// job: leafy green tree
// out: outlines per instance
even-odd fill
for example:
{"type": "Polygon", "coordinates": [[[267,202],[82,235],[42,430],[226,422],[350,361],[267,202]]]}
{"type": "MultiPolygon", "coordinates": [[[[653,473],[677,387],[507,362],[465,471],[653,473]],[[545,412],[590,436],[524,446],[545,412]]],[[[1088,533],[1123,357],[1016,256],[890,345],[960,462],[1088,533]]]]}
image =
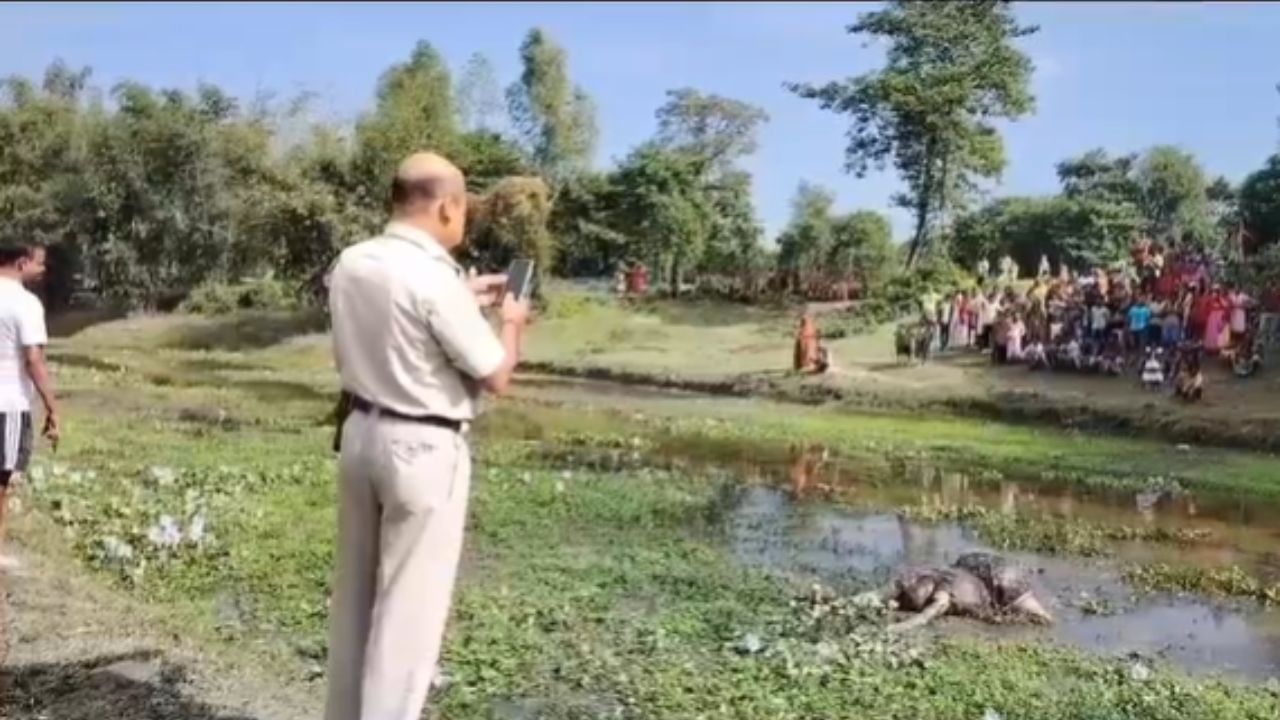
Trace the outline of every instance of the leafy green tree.
{"type": "Polygon", "coordinates": [[[502,94],[492,62],[483,53],[474,53],[469,59],[457,81],[455,93],[461,126],[467,131],[476,132],[499,133],[504,129],[503,115],[504,109],[502,94]]]}
{"type": "Polygon", "coordinates": [[[1205,195],[1209,205],[1209,214],[1220,235],[1227,235],[1238,226],[1240,220],[1238,202],[1238,190],[1226,177],[1220,176],[1212,181],[1206,189],[1205,195]]]}
{"type": "Polygon", "coordinates": [[[873,211],[862,210],[834,218],[832,225],[832,237],[827,266],[858,277],[865,287],[872,288],[880,286],[893,272],[897,263],[898,251],[892,239],[892,227],[888,217],[873,211]]]}
{"type": "Polygon", "coordinates": [[[635,149],[617,169],[612,179],[616,192],[616,209],[612,214],[613,228],[630,237],[632,250],[637,256],[649,258],[655,268],[665,268],[671,293],[677,295],[684,271],[694,266],[702,256],[711,231],[713,206],[700,181],[704,168],[702,160],[684,153],[665,150],[651,142],[635,149]]]}
{"type": "Polygon", "coordinates": [[[709,181],[704,181],[703,189],[711,209],[710,225],[704,251],[697,268],[704,272],[733,274],[762,269],[767,258],[763,244],[764,229],[757,218],[752,198],[751,176],[744,171],[730,170],[709,181]]]}
{"type": "Polygon", "coordinates": [[[529,32],[519,50],[523,69],[520,78],[507,89],[508,108],[515,128],[524,140],[535,165],[544,176],[556,183],[589,167],[594,152],[597,134],[594,104],[584,90],[573,85],[568,72],[566,52],[542,29],[535,28],[529,32]]]}
{"type": "Polygon", "coordinates": [[[136,305],[162,308],[205,279],[225,273],[233,245],[234,172],[219,152],[222,126],[234,118],[234,106],[224,95],[207,87],[193,97],[176,90],[155,91],[135,83],[123,83],[112,91],[119,109],[103,122],[94,123],[89,131],[86,173],[76,209],[78,228],[86,243],[84,258],[87,268],[109,296],[136,305]]]}
{"type": "Polygon", "coordinates": [[[1249,231],[1263,244],[1271,244],[1280,242],[1280,154],[1275,154],[1268,159],[1262,168],[1248,175],[1240,187],[1238,203],[1241,220],[1249,231]]]}
{"type": "Polygon", "coordinates": [[[791,203],[791,217],[788,224],[777,240],[779,268],[788,273],[793,288],[799,285],[806,275],[817,270],[830,255],[833,241],[832,212],[835,200],[834,192],[820,186],[802,181],[798,187],[791,203]]]}
{"type": "Polygon", "coordinates": [[[358,181],[356,189],[367,203],[383,205],[396,166],[406,156],[416,151],[431,150],[450,156],[456,155],[459,131],[450,72],[442,56],[427,41],[419,41],[407,62],[397,64],[386,70],[378,81],[375,108],[357,122],[354,168],[358,181]]]}
{"type": "Polygon", "coordinates": [[[494,132],[481,130],[464,133],[458,139],[458,148],[454,157],[455,163],[465,175],[469,190],[484,191],[503,178],[527,175],[533,172],[532,164],[519,146],[506,136],[494,132]]]}
{"type": "Polygon", "coordinates": [[[1088,203],[1062,196],[1042,197],[1012,197],[1000,198],[977,211],[958,218],[955,225],[952,252],[954,258],[962,267],[971,268],[983,257],[993,263],[998,257],[1008,254],[1023,268],[1034,268],[1043,255],[1055,264],[1064,262],[1073,267],[1086,268],[1106,264],[1122,257],[1128,246],[1126,242],[1113,245],[1099,242],[1090,215],[1092,208],[1088,203]]]}
{"type": "Polygon", "coordinates": [[[633,247],[627,231],[617,229],[624,224],[619,217],[619,196],[612,175],[603,173],[584,173],[569,178],[560,188],[556,196],[549,223],[551,231],[558,241],[557,270],[562,275],[572,277],[599,276],[608,274],[626,260],[633,247]]]}
{"type": "Polygon", "coordinates": [[[1201,244],[1215,244],[1218,239],[1207,194],[1208,181],[1200,165],[1191,154],[1171,146],[1156,146],[1147,151],[1134,169],[1134,180],[1138,193],[1138,202],[1146,222],[1145,231],[1152,237],[1171,243],[1175,240],[1193,239],[1201,244]]]}
{"type": "Polygon", "coordinates": [[[658,143],[665,148],[679,150],[705,159],[710,169],[726,171],[738,160],[756,152],[758,127],[768,121],[768,115],[759,107],[737,100],[714,94],[705,94],[691,88],[668,90],[666,103],[655,112],[658,122],[658,143]]]}
{"type": "Polygon", "coordinates": [[[1122,257],[1135,237],[1142,232],[1146,224],[1141,205],[1141,189],[1135,179],[1135,171],[1140,158],[1134,154],[1111,157],[1103,149],[1093,149],[1078,157],[1065,160],[1058,164],[1057,173],[1063,189],[1062,196],[1072,203],[1061,205],[1061,211],[1075,213],[1077,226],[1065,231],[1074,245],[1059,252],[1044,251],[1051,257],[1063,257],[1072,262],[1109,263],[1122,257]]]}
{"type": "Polygon", "coordinates": [[[745,102],[688,88],[667,91],[667,101],[654,113],[659,123],[656,144],[660,147],[697,159],[700,169],[699,188],[691,188],[689,192],[702,192],[713,210],[705,248],[698,262],[699,271],[715,273],[738,273],[759,268],[764,260],[763,229],[757,219],[751,196],[751,176],[735,164],[756,150],[758,128],[769,119],[762,109],[745,102]]]}
{"type": "Polygon", "coordinates": [[[908,189],[897,201],[914,212],[916,225],[908,255],[908,267],[926,248],[934,224],[982,179],[996,177],[1004,168],[1003,144],[993,121],[1021,117],[1035,108],[1029,84],[1034,65],[1013,43],[1038,29],[1016,23],[1010,2],[991,0],[964,2],[931,2],[895,0],[882,9],[863,14],[847,31],[887,43],[885,67],[851,79],[819,85],[788,83],[787,88],[801,97],[817,100],[822,108],[850,116],[852,122],[846,154],[846,169],[859,177],[892,161],[908,189]]]}
{"type": "Polygon", "coordinates": [[[73,70],[64,63],[56,60],[48,69],[39,88],[23,78],[12,77],[0,82],[0,238],[23,242],[36,241],[50,246],[51,269],[45,285],[45,301],[55,309],[66,303],[75,289],[80,247],[72,212],[85,181],[86,131],[91,113],[86,102],[90,69],[73,70]]]}

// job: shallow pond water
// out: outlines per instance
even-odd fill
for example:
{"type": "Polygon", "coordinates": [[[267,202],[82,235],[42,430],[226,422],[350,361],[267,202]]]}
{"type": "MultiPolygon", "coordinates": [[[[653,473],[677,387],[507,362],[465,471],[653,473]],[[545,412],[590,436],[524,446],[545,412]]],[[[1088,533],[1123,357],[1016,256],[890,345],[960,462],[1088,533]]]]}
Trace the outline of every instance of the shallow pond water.
{"type": "MultiPolygon", "coordinates": [[[[1280,676],[1280,614],[1259,610],[1243,603],[1233,607],[1198,598],[1139,594],[1122,580],[1111,563],[1016,552],[1003,554],[1036,571],[1034,583],[1059,622],[1050,628],[1008,625],[990,626],[966,620],[948,619],[939,624],[948,631],[1026,639],[1043,637],[1105,653],[1136,653],[1161,657],[1193,671],[1219,673],[1262,679],[1280,676]]],[[[745,487],[735,501],[729,527],[734,552],[742,562],[801,578],[815,578],[836,584],[849,580],[884,582],[894,570],[909,565],[948,565],[967,550],[994,550],[962,526],[950,522],[922,524],[888,513],[856,510],[826,503],[798,501],[784,490],[763,486],[745,487]]]]}
{"type": "MultiPolygon", "coordinates": [[[[975,468],[939,467],[917,457],[883,456],[837,457],[819,445],[768,444],[667,435],[649,439],[642,450],[577,448],[553,451],[564,464],[603,467],[654,466],[717,474],[731,479],[732,497],[724,504],[732,549],[742,562],[805,579],[862,585],[886,580],[892,571],[910,564],[949,564],[963,551],[993,549],[961,522],[908,522],[893,511],[904,506],[980,507],[999,512],[1139,530],[1155,528],[1204,533],[1195,543],[1129,541],[1108,543],[1105,559],[1004,552],[1037,572],[1036,583],[1059,621],[1051,628],[985,624],[952,618],[937,624],[946,631],[1012,638],[1043,638],[1104,653],[1155,655],[1192,671],[1263,679],[1280,677],[1280,611],[1264,610],[1254,602],[1140,592],[1121,578],[1125,564],[1162,562],[1211,568],[1237,566],[1266,583],[1280,582],[1280,506],[1238,497],[1186,491],[1173,484],[1158,484],[1137,492],[1048,481],[1039,476],[1019,478],[975,468]]],[[[633,403],[658,411],[713,403],[721,418],[750,418],[750,400],[717,398],[676,391],[633,388],[609,382],[541,378],[530,386],[530,398],[565,405],[606,405],[622,411],[633,403]]]]}

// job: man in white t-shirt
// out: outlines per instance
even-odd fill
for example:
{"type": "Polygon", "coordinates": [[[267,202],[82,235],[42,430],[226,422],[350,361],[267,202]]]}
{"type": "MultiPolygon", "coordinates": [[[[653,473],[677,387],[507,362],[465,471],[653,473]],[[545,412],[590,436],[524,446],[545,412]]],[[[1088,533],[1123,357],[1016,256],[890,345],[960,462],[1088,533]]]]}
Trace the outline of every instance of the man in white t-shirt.
{"type": "MultiPolygon", "coordinates": [[[[45,248],[3,244],[0,248],[0,549],[2,551],[10,486],[25,472],[30,459],[33,444],[32,399],[38,393],[46,411],[43,434],[56,448],[59,432],[57,412],[44,353],[47,337],[44,308],[39,298],[25,288],[25,284],[39,281],[45,273],[45,248]]],[[[17,564],[14,559],[0,553],[0,570],[13,569],[17,564]]]]}

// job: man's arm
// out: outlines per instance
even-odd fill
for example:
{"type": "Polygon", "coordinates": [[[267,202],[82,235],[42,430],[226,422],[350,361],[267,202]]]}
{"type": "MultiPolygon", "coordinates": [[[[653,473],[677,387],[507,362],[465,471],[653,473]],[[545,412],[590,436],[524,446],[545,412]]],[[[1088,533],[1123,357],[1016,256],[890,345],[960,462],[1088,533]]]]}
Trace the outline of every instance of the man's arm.
{"type": "Polygon", "coordinates": [[[503,298],[500,313],[502,324],[496,338],[493,330],[481,313],[475,292],[465,282],[441,282],[431,296],[426,310],[432,333],[458,368],[481,383],[485,389],[496,394],[504,393],[508,388],[519,358],[523,330],[528,313],[528,301],[518,301],[508,293],[503,298]]]}
{"type": "Polygon", "coordinates": [[[59,431],[57,409],[44,351],[48,338],[43,306],[37,298],[31,296],[19,316],[18,335],[23,351],[25,368],[43,402],[46,412],[43,434],[53,442],[57,442],[59,431]]]}
{"type": "Polygon", "coordinates": [[[45,419],[46,427],[58,425],[58,405],[54,399],[54,386],[49,374],[49,365],[45,360],[45,347],[41,345],[34,345],[30,347],[23,348],[23,355],[27,365],[27,374],[31,376],[31,381],[36,387],[36,392],[40,393],[40,401],[45,403],[45,413],[49,419],[45,419]]]}
{"type": "Polygon", "coordinates": [[[481,379],[482,385],[490,392],[500,395],[506,392],[519,361],[527,313],[527,302],[515,300],[509,293],[503,300],[502,313],[502,322],[499,337],[504,353],[503,361],[496,371],[481,379]]]}

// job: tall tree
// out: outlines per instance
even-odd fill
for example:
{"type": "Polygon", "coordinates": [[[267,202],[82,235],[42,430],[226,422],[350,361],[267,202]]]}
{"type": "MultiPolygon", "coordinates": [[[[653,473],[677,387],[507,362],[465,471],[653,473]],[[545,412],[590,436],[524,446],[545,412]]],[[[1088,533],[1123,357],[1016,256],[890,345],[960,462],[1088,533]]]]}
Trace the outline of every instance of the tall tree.
{"type": "Polygon", "coordinates": [[[847,275],[857,275],[865,287],[876,287],[889,276],[897,259],[897,249],[892,240],[892,228],[889,219],[879,212],[860,210],[833,219],[831,245],[828,256],[828,266],[839,269],[847,275]]]}
{"type": "Polygon", "coordinates": [[[504,107],[501,89],[493,65],[487,56],[478,52],[471,56],[457,81],[456,94],[460,121],[463,129],[473,132],[489,132],[496,133],[504,130],[503,115],[504,107]]]}
{"type": "Polygon", "coordinates": [[[791,216],[788,224],[777,240],[779,267],[788,273],[793,287],[803,281],[804,276],[820,267],[830,254],[833,234],[832,211],[835,200],[834,193],[821,186],[801,181],[791,202],[791,216]]]}
{"type": "Polygon", "coordinates": [[[705,250],[699,264],[699,269],[715,273],[736,273],[758,269],[764,260],[763,229],[757,218],[752,198],[752,177],[744,171],[731,170],[704,185],[712,212],[705,250]]]}
{"type": "Polygon", "coordinates": [[[1134,169],[1134,182],[1138,191],[1138,202],[1145,219],[1145,231],[1151,236],[1168,242],[1189,241],[1202,245],[1215,245],[1219,239],[1213,220],[1207,192],[1208,181],[1202,168],[1191,154],[1172,146],[1156,146],[1146,152],[1134,169]]]}
{"type": "Polygon", "coordinates": [[[768,115],[759,107],[737,100],[714,94],[705,94],[691,88],[682,88],[667,91],[667,102],[656,111],[658,122],[658,141],[662,146],[683,151],[705,159],[711,169],[726,170],[737,160],[756,152],[758,127],[768,121],[768,115]]]}
{"type": "Polygon", "coordinates": [[[612,182],[616,188],[617,208],[612,215],[616,230],[631,236],[636,252],[667,271],[669,287],[673,295],[678,293],[683,273],[701,258],[711,231],[713,208],[710,198],[701,182],[702,161],[687,154],[663,149],[652,143],[646,143],[631,153],[613,175],[612,182]]]}
{"type": "Polygon", "coordinates": [[[968,2],[926,2],[918,0],[894,0],[881,10],[865,13],[847,32],[888,42],[885,67],[848,80],[816,85],[789,82],[786,87],[801,97],[817,100],[822,108],[851,116],[852,122],[846,154],[846,169],[859,177],[892,161],[909,190],[897,202],[913,211],[916,225],[908,255],[909,267],[925,248],[933,223],[981,178],[996,178],[1005,165],[1001,137],[991,121],[1021,117],[1035,108],[1030,86],[1033,63],[1012,41],[1036,32],[1037,27],[1020,25],[1013,16],[1011,3],[1004,0],[976,0],[968,2]]]}
{"type": "Polygon", "coordinates": [[[526,143],[535,164],[545,176],[557,183],[589,167],[594,152],[597,135],[594,104],[584,90],[573,85],[568,72],[566,52],[539,27],[529,32],[520,48],[522,75],[507,89],[507,100],[513,124],[526,143]]]}
{"type": "Polygon", "coordinates": [[[1239,209],[1242,221],[1246,227],[1261,243],[1268,244],[1280,243],[1280,153],[1270,156],[1262,168],[1249,175],[1242,183],[1239,194],[1239,209]]]}
{"type": "Polygon", "coordinates": [[[1095,200],[1119,203],[1136,203],[1138,189],[1131,175],[1138,159],[1138,155],[1130,154],[1112,157],[1104,149],[1096,148],[1077,157],[1064,160],[1057,164],[1056,171],[1064,195],[1073,199],[1089,198],[1095,200]]]}
{"type": "Polygon", "coordinates": [[[68,300],[73,289],[73,276],[80,260],[74,209],[84,188],[88,129],[101,117],[95,108],[85,106],[90,68],[73,70],[59,60],[48,67],[39,89],[25,78],[13,77],[0,81],[0,238],[23,242],[37,241],[50,245],[52,261],[46,284],[46,302],[56,307],[68,300]]]}
{"type": "Polygon", "coordinates": [[[421,150],[434,150],[449,155],[454,154],[459,131],[450,73],[443,57],[427,41],[419,41],[407,62],[396,64],[383,73],[378,83],[375,109],[357,123],[355,168],[361,182],[360,188],[370,203],[381,204],[396,164],[408,154],[421,150]]]}
{"type": "Polygon", "coordinates": [[[1219,176],[1212,181],[1206,189],[1206,197],[1210,207],[1210,215],[1221,234],[1227,234],[1238,225],[1240,219],[1238,204],[1238,190],[1225,176],[1219,176]]]}
{"type": "Polygon", "coordinates": [[[1114,210],[1115,206],[1094,200],[1085,200],[1059,195],[1043,197],[1002,197],[973,212],[964,214],[956,219],[951,250],[952,257],[963,267],[972,268],[979,259],[985,258],[989,261],[1008,253],[1021,268],[1034,268],[1043,255],[1053,263],[1064,263],[1079,268],[1088,268],[1107,264],[1123,257],[1128,248],[1129,234],[1115,241],[1106,234],[1106,228],[1098,223],[1099,213],[1114,210]]]}
{"type": "Polygon", "coordinates": [[[559,274],[571,277],[599,276],[611,273],[633,248],[630,239],[630,229],[618,218],[619,200],[613,175],[589,172],[571,177],[559,188],[550,219],[551,231],[558,242],[557,267],[559,274]]]}
{"type": "MultiPolygon", "coordinates": [[[[1136,178],[1141,156],[1134,153],[1112,156],[1098,147],[1077,157],[1061,161],[1056,168],[1063,196],[1071,202],[1060,207],[1074,214],[1075,222],[1068,234],[1070,247],[1061,248],[1059,253],[1047,252],[1054,259],[1061,257],[1070,262],[1098,263],[1115,261],[1125,254],[1131,242],[1150,227],[1151,223],[1144,214],[1143,191],[1136,178]]],[[[1020,257],[1020,262],[1031,255],[1020,257]]],[[[1031,261],[1038,261],[1037,255],[1031,261]]]]}

